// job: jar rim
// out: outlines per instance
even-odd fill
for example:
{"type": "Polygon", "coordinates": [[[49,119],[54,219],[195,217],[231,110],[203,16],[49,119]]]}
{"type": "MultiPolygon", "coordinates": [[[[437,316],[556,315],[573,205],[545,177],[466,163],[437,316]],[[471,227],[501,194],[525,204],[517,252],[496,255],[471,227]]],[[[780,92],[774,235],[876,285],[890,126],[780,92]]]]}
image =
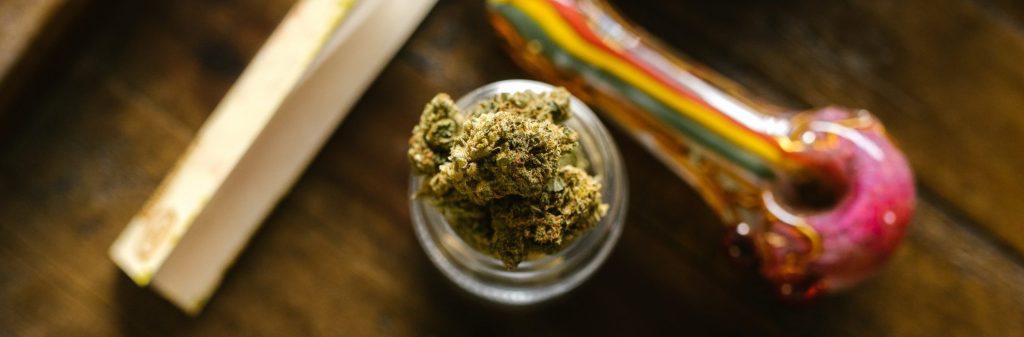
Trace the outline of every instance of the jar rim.
{"type": "MultiPolygon", "coordinates": [[[[602,185],[602,201],[609,205],[608,212],[596,225],[576,238],[566,247],[555,253],[522,262],[516,270],[508,271],[498,258],[478,251],[457,235],[438,210],[421,198],[414,197],[424,178],[411,172],[410,183],[410,208],[418,238],[433,263],[450,279],[469,292],[494,302],[513,305],[530,304],[546,300],[569,291],[587,279],[607,257],[620,236],[626,211],[627,191],[624,166],[617,148],[608,132],[592,110],[576,97],[570,95],[570,109],[573,117],[564,124],[579,134],[582,157],[590,164],[589,168],[602,185]]],[[[511,93],[524,91],[545,92],[556,88],[546,83],[528,80],[504,80],[482,86],[460,97],[455,104],[463,111],[480,101],[501,93],[511,93]]]]}

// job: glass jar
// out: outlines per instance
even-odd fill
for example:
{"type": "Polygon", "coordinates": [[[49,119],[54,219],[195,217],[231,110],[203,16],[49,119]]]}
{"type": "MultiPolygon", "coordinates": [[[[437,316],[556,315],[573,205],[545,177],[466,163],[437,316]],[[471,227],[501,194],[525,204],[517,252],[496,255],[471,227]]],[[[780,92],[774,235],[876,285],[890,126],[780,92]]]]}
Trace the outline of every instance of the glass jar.
{"type": "MultiPolygon", "coordinates": [[[[414,197],[424,178],[413,173],[409,186],[412,197],[410,203],[412,220],[419,241],[430,259],[446,277],[471,294],[496,303],[517,306],[533,304],[559,296],[573,289],[592,275],[608,256],[621,234],[627,205],[627,180],[621,157],[608,132],[594,113],[577,98],[571,97],[570,107],[573,117],[564,124],[578,133],[582,158],[589,164],[586,170],[601,182],[603,202],[609,205],[607,213],[596,225],[557,253],[522,261],[516,270],[508,271],[499,259],[478,251],[462,240],[450,226],[442,213],[425,200],[414,197]]],[[[535,92],[552,91],[554,87],[544,83],[527,80],[505,80],[484,85],[457,100],[456,105],[463,110],[500,93],[510,93],[531,90],[535,92]]]]}

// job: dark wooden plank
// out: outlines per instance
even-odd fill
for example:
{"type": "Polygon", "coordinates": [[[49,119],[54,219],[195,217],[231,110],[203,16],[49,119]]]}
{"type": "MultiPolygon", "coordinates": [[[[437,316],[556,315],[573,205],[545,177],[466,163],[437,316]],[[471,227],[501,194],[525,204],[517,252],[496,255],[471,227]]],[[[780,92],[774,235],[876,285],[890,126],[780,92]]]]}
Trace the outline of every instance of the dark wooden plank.
{"type": "MultiPolygon", "coordinates": [[[[56,48],[66,35],[67,31],[93,2],[92,0],[71,1],[51,0],[23,1],[0,1],[0,109],[4,109],[26,91],[32,89],[35,82],[61,68],[52,64],[61,58],[51,55],[59,52],[60,48],[56,48]]],[[[0,134],[7,132],[18,119],[10,114],[0,114],[0,134]]]]}
{"type": "MultiPolygon", "coordinates": [[[[102,34],[77,62],[72,73],[26,112],[37,115],[0,154],[0,304],[0,335],[350,335],[373,336],[449,335],[807,335],[980,336],[1020,334],[1024,320],[1024,262],[985,230],[950,214],[944,205],[967,206],[938,194],[925,194],[906,243],[877,277],[852,292],[802,306],[780,304],[752,272],[732,267],[720,246],[721,231],[716,218],[695,193],[621,132],[613,131],[626,159],[632,191],[628,223],[619,246],[594,278],[564,299],[530,310],[510,310],[484,305],[461,294],[433,268],[415,240],[408,215],[406,137],[424,102],[437,91],[463,92],[490,81],[523,76],[499,50],[482,13],[480,1],[442,1],[363,98],[293,190],[263,225],[201,317],[188,318],[148,290],[135,287],[107,258],[106,249],[182,151],[201,122],[272,27],[273,19],[244,20],[233,15],[274,16],[254,2],[218,2],[200,7],[223,14],[190,16],[195,4],[178,2],[138,7],[147,20],[133,22],[134,32],[117,38],[102,34]],[[204,65],[202,49],[211,44],[232,50],[222,65],[204,65]],[[231,39],[233,30],[251,33],[251,38],[231,39]]],[[[779,80],[775,73],[753,71],[747,57],[732,54],[729,47],[695,33],[694,48],[719,68],[761,92],[782,100],[809,101],[814,91],[779,80]]],[[[872,90],[857,82],[851,92],[872,90]]]]}
{"type": "Polygon", "coordinates": [[[0,83],[6,77],[19,61],[26,57],[26,51],[30,49],[41,34],[54,13],[58,12],[62,2],[57,0],[42,0],[40,1],[8,1],[0,2],[0,44],[3,48],[0,54],[0,83]]]}
{"type": "MultiPolygon", "coordinates": [[[[0,88],[7,90],[13,90],[15,82],[19,82],[25,80],[24,76],[28,75],[32,67],[38,64],[37,60],[41,55],[60,35],[67,23],[74,15],[87,1],[37,0],[39,1],[0,1],[0,88]]],[[[5,93],[2,97],[6,98],[11,94],[5,93]]]]}
{"type": "Polygon", "coordinates": [[[1024,169],[1024,153],[1016,145],[1024,131],[1024,115],[1019,112],[1024,103],[1024,34],[1020,2],[944,0],[934,1],[798,1],[738,2],[665,1],[617,2],[628,15],[642,21],[647,28],[681,50],[747,84],[759,92],[797,106],[836,104],[869,109],[881,118],[907,154],[925,191],[938,195],[943,202],[964,213],[1018,252],[1024,252],[1024,236],[1019,219],[1024,218],[1020,195],[1024,190],[1024,180],[1018,177],[1024,169]]]}

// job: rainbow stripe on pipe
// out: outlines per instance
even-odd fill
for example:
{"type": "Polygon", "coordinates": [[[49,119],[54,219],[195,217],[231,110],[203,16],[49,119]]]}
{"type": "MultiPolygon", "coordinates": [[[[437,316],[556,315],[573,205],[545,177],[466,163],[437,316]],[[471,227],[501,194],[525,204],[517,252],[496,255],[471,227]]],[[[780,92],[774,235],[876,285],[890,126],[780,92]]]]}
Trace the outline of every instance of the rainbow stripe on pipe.
{"type": "MultiPolygon", "coordinates": [[[[490,0],[491,8],[513,26],[521,36],[540,48],[537,50],[559,67],[571,70],[596,82],[615,88],[658,120],[735,165],[763,179],[773,179],[779,169],[786,167],[786,152],[772,136],[752,128],[750,122],[743,123],[718,108],[722,104],[706,100],[694,87],[676,82],[662,71],[650,67],[636,55],[614,45],[593,30],[592,24],[574,10],[555,0],[490,0]]],[[[669,63],[675,60],[662,60],[669,63]]]]}

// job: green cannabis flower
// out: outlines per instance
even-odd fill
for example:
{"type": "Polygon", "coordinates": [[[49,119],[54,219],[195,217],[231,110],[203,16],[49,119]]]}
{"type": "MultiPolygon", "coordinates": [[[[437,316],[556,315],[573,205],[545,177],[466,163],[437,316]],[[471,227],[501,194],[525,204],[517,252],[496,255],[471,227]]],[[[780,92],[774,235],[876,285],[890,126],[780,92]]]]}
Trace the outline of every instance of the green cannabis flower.
{"type": "Polygon", "coordinates": [[[530,91],[498,95],[471,107],[464,115],[446,94],[439,94],[426,105],[419,122],[413,129],[408,156],[416,173],[427,177],[417,196],[427,198],[444,213],[455,232],[474,248],[497,257],[511,270],[530,255],[537,253],[551,254],[560,250],[586,230],[594,227],[607,210],[607,205],[601,202],[600,183],[582,168],[578,156],[579,141],[576,132],[561,124],[571,117],[568,92],[562,87],[549,92],[537,93],[530,91]]]}

